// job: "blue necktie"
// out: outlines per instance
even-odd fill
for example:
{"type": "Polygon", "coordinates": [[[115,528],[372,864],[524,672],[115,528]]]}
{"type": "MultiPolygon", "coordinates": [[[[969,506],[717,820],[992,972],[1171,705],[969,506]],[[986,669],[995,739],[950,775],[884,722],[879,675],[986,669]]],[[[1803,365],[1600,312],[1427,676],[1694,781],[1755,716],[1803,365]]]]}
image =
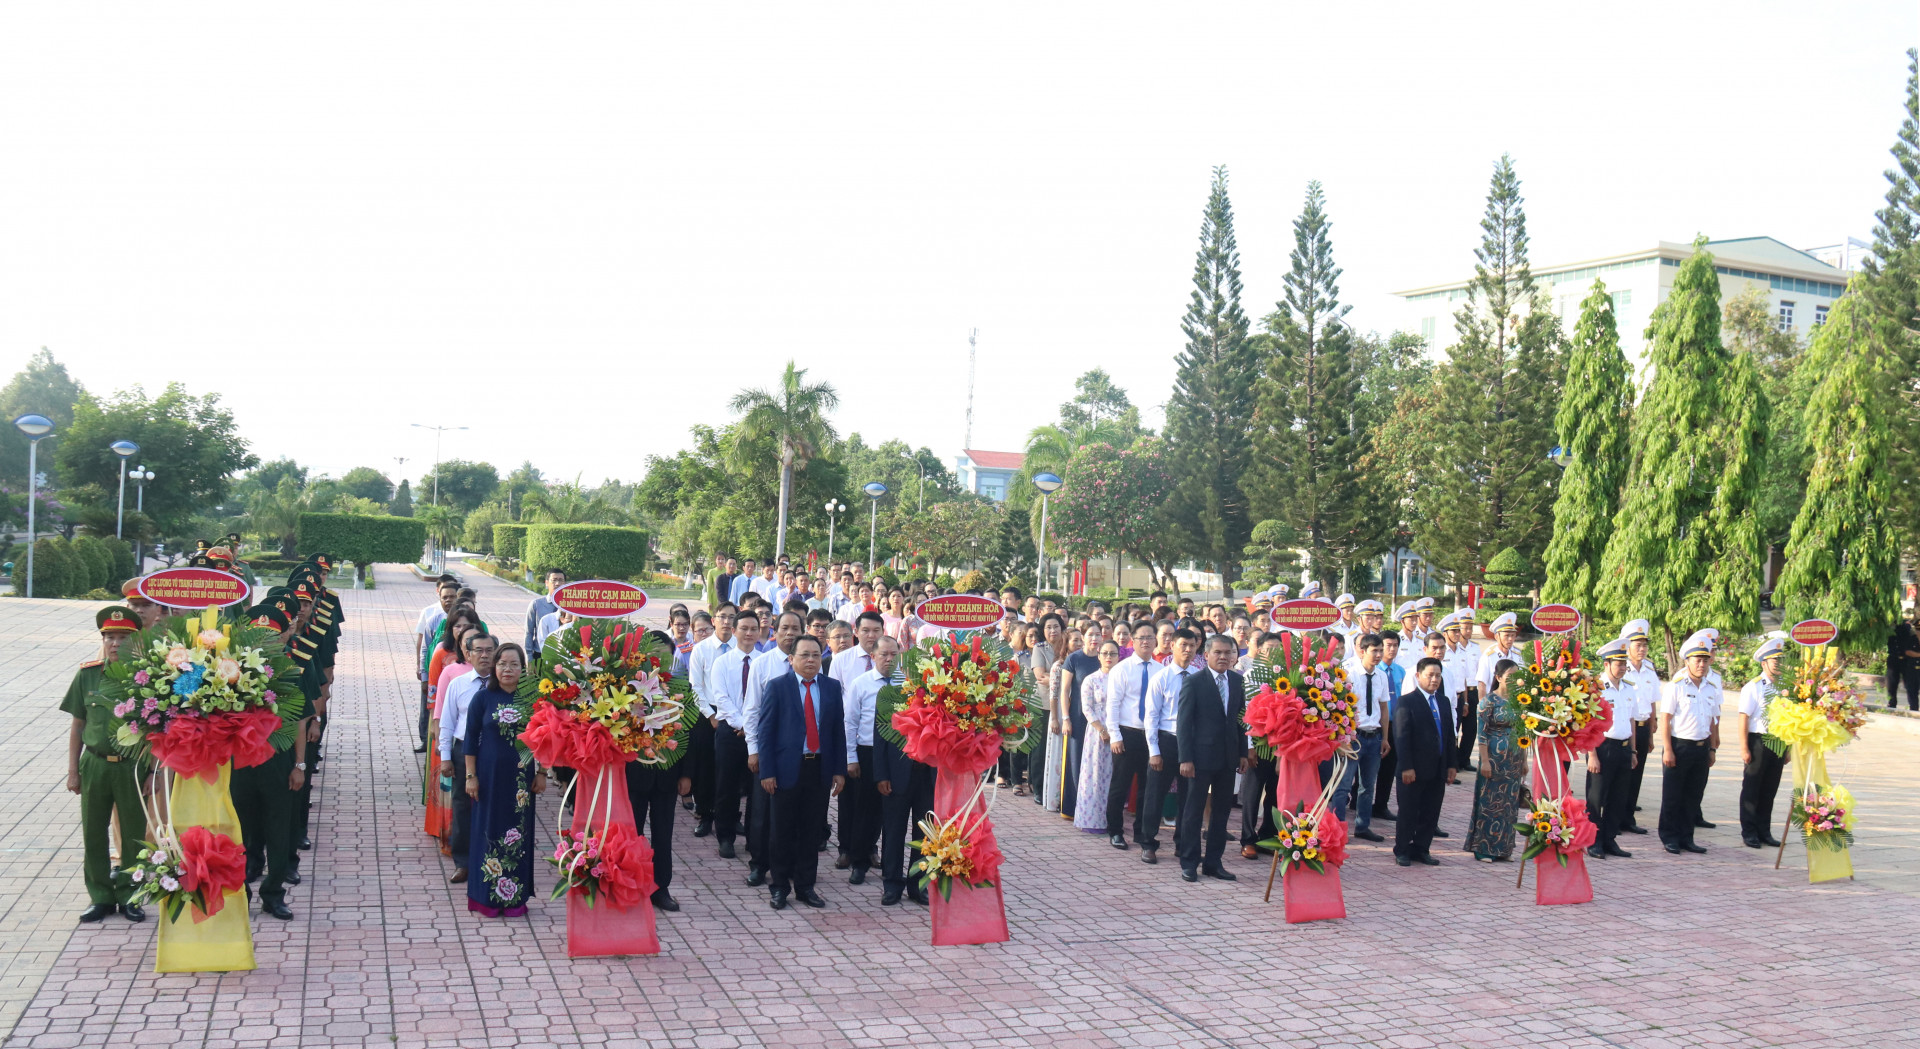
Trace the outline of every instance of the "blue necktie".
{"type": "Polygon", "coordinates": [[[1435,695],[1430,693],[1425,693],[1425,697],[1429,703],[1430,711],[1435,723],[1437,736],[1445,736],[1444,729],[1443,729],[1435,695]]]}
{"type": "Polygon", "coordinates": [[[1141,712],[1140,716],[1144,726],[1144,713],[1149,681],[1150,665],[1147,661],[1142,661],[1139,691],[1138,708],[1141,712]]]}

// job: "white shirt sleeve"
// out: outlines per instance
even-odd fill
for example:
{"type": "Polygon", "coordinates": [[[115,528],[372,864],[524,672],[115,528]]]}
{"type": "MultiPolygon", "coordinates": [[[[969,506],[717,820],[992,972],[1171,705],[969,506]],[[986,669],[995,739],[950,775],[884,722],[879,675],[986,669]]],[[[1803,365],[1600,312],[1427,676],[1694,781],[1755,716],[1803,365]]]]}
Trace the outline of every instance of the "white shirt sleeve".
{"type": "MultiPolygon", "coordinates": [[[[850,766],[857,765],[858,759],[857,743],[859,736],[862,704],[859,695],[860,689],[843,687],[843,727],[847,761],[850,766]]],[[[870,775],[871,770],[863,769],[862,775],[870,775]]]]}

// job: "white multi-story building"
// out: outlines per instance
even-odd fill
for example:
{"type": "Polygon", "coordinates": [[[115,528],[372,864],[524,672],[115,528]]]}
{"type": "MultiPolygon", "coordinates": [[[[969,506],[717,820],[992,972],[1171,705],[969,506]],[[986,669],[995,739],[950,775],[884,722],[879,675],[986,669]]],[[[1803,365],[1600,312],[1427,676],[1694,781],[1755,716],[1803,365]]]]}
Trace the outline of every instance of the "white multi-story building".
{"type": "MultiPolygon", "coordinates": [[[[1722,302],[1756,287],[1763,291],[1780,328],[1805,336],[1821,322],[1855,270],[1835,265],[1835,261],[1857,266],[1865,246],[1851,237],[1836,246],[1801,251],[1768,236],[1707,242],[1721,280],[1722,302]]],[[[1692,244],[1660,241],[1652,248],[1561,265],[1540,265],[1531,271],[1540,291],[1570,333],[1595,279],[1603,280],[1613,300],[1622,347],[1638,370],[1645,360],[1647,328],[1654,308],[1668,297],[1680,264],[1694,252],[1692,244]]],[[[1453,317],[1467,296],[1468,279],[1396,292],[1406,308],[1398,328],[1420,334],[1432,351],[1444,350],[1458,340],[1453,317]]]]}

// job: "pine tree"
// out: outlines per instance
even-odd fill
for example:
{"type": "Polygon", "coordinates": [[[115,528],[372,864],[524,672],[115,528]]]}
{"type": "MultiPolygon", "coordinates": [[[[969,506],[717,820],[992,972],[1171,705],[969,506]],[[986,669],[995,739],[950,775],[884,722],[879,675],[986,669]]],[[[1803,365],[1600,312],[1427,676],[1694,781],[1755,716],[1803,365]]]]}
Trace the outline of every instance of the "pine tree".
{"type": "Polygon", "coordinates": [[[1308,186],[1303,210],[1294,223],[1295,242],[1284,296],[1266,322],[1271,353],[1260,379],[1249,466],[1242,485],[1257,519],[1285,521],[1304,545],[1314,577],[1330,581],[1344,580],[1352,567],[1384,549],[1390,520],[1386,501],[1378,497],[1360,465],[1370,449],[1367,427],[1355,415],[1360,383],[1356,374],[1354,340],[1344,317],[1350,307],[1340,305],[1337,282],[1342,271],[1334,265],[1322,186],[1315,181],[1308,186]]]}
{"type": "Polygon", "coordinates": [[[1614,620],[1645,617],[1666,630],[1671,661],[1673,640],[1706,625],[1733,632],[1757,630],[1760,574],[1757,525],[1754,506],[1768,405],[1750,358],[1728,353],[1720,339],[1719,279],[1701,238],[1692,257],[1680,267],[1669,298],[1656,308],[1650,330],[1654,382],[1636,412],[1631,432],[1632,465],[1603,559],[1597,599],[1599,613],[1614,620]]]}
{"type": "Polygon", "coordinates": [[[1568,353],[1568,370],[1555,421],[1560,446],[1570,458],[1561,479],[1553,513],[1553,534],[1546,551],[1542,601],[1572,604],[1588,616],[1593,614],[1595,583],[1626,476],[1629,425],[1633,389],[1628,364],[1620,348],[1611,296],[1602,281],[1596,279],[1586,300],[1568,353]]]}
{"type": "Polygon", "coordinates": [[[1553,426],[1560,380],[1560,334],[1557,321],[1540,297],[1528,264],[1528,239],[1519,181],[1510,157],[1503,156],[1494,169],[1482,223],[1483,239],[1466,302],[1454,318],[1458,337],[1440,370],[1427,462],[1417,471],[1424,478],[1415,494],[1415,545],[1435,564],[1461,582],[1480,582],[1491,554],[1512,546],[1530,560],[1548,543],[1557,471],[1546,457],[1554,441],[1553,426]]]}
{"type": "Polygon", "coordinates": [[[1219,566],[1230,598],[1237,565],[1251,532],[1250,513],[1239,484],[1248,460],[1258,366],[1241,303],[1242,283],[1225,167],[1214,169],[1196,260],[1190,305],[1181,326],[1188,342],[1177,360],[1176,386],[1166,409],[1167,451],[1179,485],[1167,508],[1175,529],[1189,538],[1193,553],[1219,566]]]}
{"type": "Polygon", "coordinates": [[[1888,349],[1893,326],[1855,292],[1842,297],[1815,335],[1806,364],[1819,378],[1802,420],[1813,455],[1808,487],[1787,546],[1787,561],[1773,597],[1790,623],[1805,618],[1826,618],[1841,628],[1837,644],[1850,651],[1867,652],[1883,647],[1899,613],[1900,557],[1893,530],[1890,410],[1894,401],[1891,374],[1898,360],[1888,349]]]}
{"type": "Polygon", "coordinates": [[[1891,150],[1895,165],[1884,174],[1889,183],[1885,207],[1876,213],[1874,254],[1864,265],[1867,280],[1863,290],[1875,312],[1892,325],[1884,329],[1875,326],[1891,351],[1898,355],[1899,367],[1889,378],[1905,394],[1891,420],[1894,435],[1891,468],[1900,482],[1890,492],[1896,508],[1892,520],[1901,549],[1920,553],[1920,52],[1910,48],[1903,121],[1891,150]]]}
{"type": "Polygon", "coordinates": [[[399,483],[394,496],[388,505],[388,511],[390,515],[400,517],[413,517],[413,510],[410,483],[407,479],[402,479],[399,483]]]}

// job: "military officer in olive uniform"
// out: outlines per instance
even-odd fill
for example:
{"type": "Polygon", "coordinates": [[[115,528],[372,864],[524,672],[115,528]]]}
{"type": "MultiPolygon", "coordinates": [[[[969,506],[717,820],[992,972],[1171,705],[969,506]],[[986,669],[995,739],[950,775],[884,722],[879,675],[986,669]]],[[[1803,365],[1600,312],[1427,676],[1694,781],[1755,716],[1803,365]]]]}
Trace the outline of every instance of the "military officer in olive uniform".
{"type": "MultiPolygon", "coordinates": [[[[289,920],[294,916],[285,903],[285,884],[297,884],[298,878],[293,870],[296,797],[305,786],[308,768],[305,756],[305,718],[297,727],[292,748],[278,751],[262,765],[233,769],[230,778],[231,797],[241,824],[247,855],[248,881],[264,876],[259,892],[262,913],[280,920],[289,920]]],[[[252,624],[277,631],[284,641],[292,636],[296,624],[280,607],[265,603],[246,612],[252,624]]]]}
{"type": "Polygon", "coordinates": [[[79,795],[84,849],[83,878],[91,903],[79,918],[83,922],[96,922],[117,911],[135,923],[145,920],[144,909],[129,902],[133,886],[114,876],[109,857],[109,828],[115,809],[119,812],[122,856],[131,856],[146,835],[145,813],[135,761],[118,753],[112,740],[117,725],[111,707],[99,693],[105,681],[104,664],[116,657],[123,642],[141,628],[138,614],[123,606],[101,608],[95,618],[101,641],[99,657],[83,664],[77,671],[59,708],[71,716],[67,789],[79,795]]]}

